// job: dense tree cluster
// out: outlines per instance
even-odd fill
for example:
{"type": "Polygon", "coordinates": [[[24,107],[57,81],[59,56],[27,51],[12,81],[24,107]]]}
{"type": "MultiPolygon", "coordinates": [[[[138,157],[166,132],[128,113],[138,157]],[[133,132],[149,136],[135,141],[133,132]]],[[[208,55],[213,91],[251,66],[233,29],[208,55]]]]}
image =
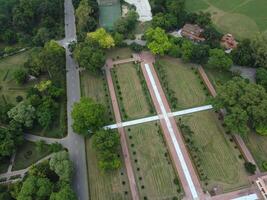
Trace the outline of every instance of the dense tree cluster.
{"type": "Polygon", "coordinates": [[[267,134],[267,94],[265,90],[262,86],[256,84],[250,83],[241,78],[236,78],[232,79],[234,80],[229,81],[224,85],[219,88],[218,93],[214,101],[214,105],[216,109],[226,108],[227,113],[224,119],[225,124],[228,129],[234,133],[238,133],[242,135],[246,135],[249,131],[248,127],[249,127],[255,130],[260,134],[265,135],[267,134]]]}
{"type": "Polygon", "coordinates": [[[85,37],[87,32],[91,32],[95,30],[97,26],[98,22],[98,16],[99,14],[97,2],[96,0],[82,0],[78,2],[78,0],[77,0],[75,1],[74,2],[74,6],[78,6],[75,12],[76,18],[76,24],[78,35],[78,37],[81,41],[85,37]]]}
{"type": "Polygon", "coordinates": [[[10,0],[8,1],[4,0],[0,0],[0,41],[6,42],[12,44],[18,42],[24,43],[28,44],[41,45],[48,41],[52,38],[58,37],[62,37],[63,32],[64,6],[64,0],[10,0]]]}
{"type": "Polygon", "coordinates": [[[74,131],[85,136],[90,136],[93,132],[98,130],[103,127],[106,121],[107,121],[105,117],[106,115],[106,111],[105,107],[101,104],[100,104],[89,98],[82,98],[79,103],[75,103],[73,107],[72,116],[72,117],[74,121],[72,126],[73,126],[74,131]]]}
{"type": "Polygon", "coordinates": [[[120,143],[119,141],[119,137],[118,133],[116,133],[110,130],[99,130],[94,134],[93,139],[93,145],[94,147],[97,151],[99,167],[103,170],[106,171],[117,169],[121,166],[121,163],[119,158],[118,157],[118,152],[120,143]]]}
{"type": "Polygon", "coordinates": [[[22,200],[32,199],[39,200],[49,199],[50,200],[62,200],[60,199],[69,200],[76,200],[77,198],[75,194],[70,185],[71,171],[68,169],[72,169],[72,164],[68,157],[68,153],[64,150],[53,155],[50,161],[45,161],[37,165],[32,167],[23,182],[19,182],[12,185],[4,190],[4,188],[1,188],[7,198],[5,200],[13,199],[22,200]],[[61,178],[66,176],[67,180],[61,178]]]}
{"type": "Polygon", "coordinates": [[[259,84],[263,86],[266,90],[267,92],[267,68],[258,68],[256,71],[256,80],[257,84],[259,84]]]}

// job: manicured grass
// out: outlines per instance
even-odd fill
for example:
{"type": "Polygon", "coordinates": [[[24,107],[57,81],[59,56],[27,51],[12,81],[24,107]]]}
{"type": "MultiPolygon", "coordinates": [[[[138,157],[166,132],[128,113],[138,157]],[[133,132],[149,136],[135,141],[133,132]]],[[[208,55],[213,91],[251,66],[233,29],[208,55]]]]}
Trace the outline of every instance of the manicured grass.
{"type": "Polygon", "coordinates": [[[264,170],[262,165],[264,161],[267,161],[267,136],[261,136],[253,132],[250,132],[247,137],[244,138],[244,140],[247,146],[250,150],[257,164],[261,171],[265,171],[264,170]]]}
{"type": "Polygon", "coordinates": [[[45,145],[45,147],[44,151],[40,153],[36,150],[36,146],[35,143],[27,141],[24,142],[24,143],[19,149],[16,153],[14,164],[12,170],[13,171],[23,169],[28,167],[35,163],[39,160],[43,158],[51,153],[48,145],[45,145]]]}
{"type": "Polygon", "coordinates": [[[267,5],[267,1],[263,0],[252,1],[242,0],[186,0],[186,9],[193,12],[198,11],[207,11],[212,14],[212,18],[216,26],[223,32],[229,32],[233,34],[238,38],[243,38],[254,37],[258,33],[262,33],[266,32],[267,28],[267,17],[266,13],[267,5]]]}
{"type": "MultiPolygon", "coordinates": [[[[160,67],[162,67],[166,74],[166,81],[161,83],[165,90],[165,94],[168,95],[167,89],[164,85],[168,85],[168,89],[171,89],[174,93],[175,98],[176,97],[177,101],[176,106],[176,110],[191,107],[203,105],[206,103],[207,95],[206,97],[207,92],[204,84],[201,84],[201,80],[197,72],[195,72],[195,69],[192,69],[193,65],[184,63],[179,59],[172,58],[168,57],[165,57],[158,60],[160,67]]],[[[163,76],[162,75],[159,70],[159,77],[163,76]]]]}
{"type": "Polygon", "coordinates": [[[130,199],[131,196],[128,183],[127,175],[122,160],[122,166],[119,170],[111,172],[103,172],[98,168],[97,153],[94,149],[92,145],[92,139],[86,139],[87,166],[88,170],[89,190],[90,195],[90,199],[105,200],[126,200],[130,199]],[[126,192],[127,194],[124,193],[126,192]]]}
{"type": "Polygon", "coordinates": [[[107,56],[107,58],[110,58],[116,60],[131,58],[133,52],[128,48],[116,48],[112,49],[106,52],[107,56]]]}
{"type": "Polygon", "coordinates": [[[136,64],[130,63],[126,63],[112,69],[113,75],[113,79],[114,85],[116,88],[117,97],[120,103],[120,107],[122,115],[122,116],[125,120],[130,118],[131,119],[143,117],[153,113],[153,109],[149,107],[149,102],[147,102],[147,99],[145,95],[139,78],[137,72],[137,66],[134,65],[136,64]]]}
{"type": "Polygon", "coordinates": [[[217,88],[218,90],[218,87],[222,85],[228,81],[232,79],[233,76],[231,72],[227,71],[221,71],[205,68],[205,72],[207,73],[208,77],[212,83],[216,90],[217,88]]]}
{"type": "Polygon", "coordinates": [[[167,149],[165,145],[161,130],[159,123],[149,123],[127,128],[127,136],[128,144],[131,154],[132,165],[134,169],[136,180],[140,195],[140,199],[148,198],[146,199],[171,199],[174,197],[182,198],[182,192],[180,186],[174,183],[174,179],[176,178],[176,174],[172,166],[167,149]]]}
{"type": "Polygon", "coordinates": [[[113,111],[109,94],[107,83],[104,74],[95,75],[87,71],[83,71],[80,75],[81,87],[81,93],[83,97],[89,97],[102,104],[106,107],[108,111],[108,115],[107,117],[110,123],[114,122],[113,111]]]}
{"type": "Polygon", "coordinates": [[[211,191],[213,187],[218,187],[218,191],[228,192],[240,188],[249,184],[246,171],[243,164],[244,160],[239,157],[240,153],[232,140],[230,135],[225,134],[224,130],[220,122],[217,118],[218,116],[212,111],[206,111],[182,117],[181,123],[190,127],[193,132],[191,135],[183,129],[183,135],[190,151],[191,156],[194,161],[196,168],[197,168],[205,190],[211,191]]]}

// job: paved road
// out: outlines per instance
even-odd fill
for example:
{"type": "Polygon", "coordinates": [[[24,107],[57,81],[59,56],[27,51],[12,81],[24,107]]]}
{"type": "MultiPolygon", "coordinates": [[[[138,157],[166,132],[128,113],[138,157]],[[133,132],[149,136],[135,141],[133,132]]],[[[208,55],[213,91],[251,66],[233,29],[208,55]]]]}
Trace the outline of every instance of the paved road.
{"type": "Polygon", "coordinates": [[[89,200],[89,194],[87,176],[86,156],[85,149],[85,143],[84,138],[74,133],[71,126],[73,122],[72,120],[71,113],[72,107],[74,103],[80,100],[80,82],[79,73],[77,65],[72,58],[69,51],[67,47],[69,43],[77,38],[76,33],[76,29],[74,11],[73,5],[71,0],[65,0],[65,38],[62,43],[66,50],[66,68],[67,72],[66,76],[67,80],[67,107],[68,129],[68,135],[66,141],[65,139],[65,144],[69,151],[70,158],[74,164],[74,171],[73,186],[79,200],[89,200]]]}

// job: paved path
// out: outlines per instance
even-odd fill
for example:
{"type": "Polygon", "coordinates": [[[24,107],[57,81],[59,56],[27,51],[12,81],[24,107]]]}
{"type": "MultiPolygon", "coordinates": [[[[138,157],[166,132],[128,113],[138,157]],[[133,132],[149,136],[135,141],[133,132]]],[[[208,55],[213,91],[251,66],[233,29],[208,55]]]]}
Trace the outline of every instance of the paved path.
{"type": "Polygon", "coordinates": [[[201,200],[206,198],[203,192],[197,175],[195,171],[191,161],[185,145],[183,141],[182,135],[179,129],[173,116],[170,116],[166,113],[170,113],[171,111],[164,93],[159,80],[153,66],[154,60],[153,56],[148,53],[142,53],[141,57],[143,61],[141,64],[141,68],[148,86],[149,91],[150,93],[158,115],[162,115],[164,117],[160,121],[165,139],[167,144],[175,167],[177,171],[182,185],[185,193],[185,199],[191,199],[189,200],[197,199],[201,200]]]}
{"type": "MultiPolygon", "coordinates": [[[[139,119],[123,122],[119,124],[114,124],[106,126],[103,128],[110,129],[115,129],[119,127],[124,127],[136,125],[149,122],[156,121],[161,119],[164,117],[161,115],[155,115],[157,116],[152,116],[139,119]]],[[[168,116],[176,117],[174,116],[180,116],[193,113],[202,111],[209,110],[213,108],[212,105],[205,105],[207,106],[203,106],[187,109],[170,113],[167,113],[168,116]]]]}
{"type": "MultiPolygon", "coordinates": [[[[120,135],[120,141],[122,149],[123,156],[127,173],[128,178],[131,192],[132,198],[134,200],[139,200],[138,190],[137,187],[133,170],[131,163],[129,150],[128,149],[126,138],[126,134],[124,128],[119,126],[118,131],[120,135]]],[[[113,67],[109,65],[110,63],[108,62],[106,67],[105,68],[106,75],[109,89],[110,95],[112,102],[113,109],[114,111],[115,117],[117,124],[121,124],[121,119],[119,107],[117,100],[113,83],[111,74],[110,69],[109,67],[113,67]]]]}

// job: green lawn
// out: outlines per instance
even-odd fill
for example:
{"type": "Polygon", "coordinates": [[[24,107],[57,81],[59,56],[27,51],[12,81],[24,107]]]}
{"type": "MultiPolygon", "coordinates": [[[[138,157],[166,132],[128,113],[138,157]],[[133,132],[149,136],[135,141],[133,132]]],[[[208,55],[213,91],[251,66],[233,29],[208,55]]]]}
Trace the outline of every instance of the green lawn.
{"type": "MultiPolygon", "coordinates": [[[[206,103],[207,96],[206,95],[207,91],[204,91],[205,86],[201,84],[201,80],[196,72],[190,68],[194,66],[191,64],[187,64],[183,63],[180,59],[177,59],[169,57],[165,57],[158,60],[160,65],[159,67],[162,67],[166,74],[166,81],[169,89],[174,90],[174,95],[177,99],[176,109],[181,109],[203,105],[206,103]]],[[[165,93],[167,96],[167,90],[165,86],[165,93]]],[[[163,88],[166,83],[162,83],[163,88]]]]}
{"type": "Polygon", "coordinates": [[[265,171],[264,170],[262,166],[262,163],[265,161],[267,161],[267,137],[265,136],[261,136],[253,132],[251,132],[244,140],[247,146],[250,150],[257,164],[261,171],[265,171]]]}
{"type": "Polygon", "coordinates": [[[227,71],[221,71],[221,72],[217,70],[205,68],[205,72],[206,72],[208,77],[215,88],[216,89],[218,89],[218,87],[225,83],[233,78],[233,76],[231,72],[227,71]]]}
{"type": "Polygon", "coordinates": [[[97,153],[92,146],[92,139],[86,139],[87,166],[88,170],[89,190],[90,195],[90,199],[95,200],[126,200],[130,199],[131,196],[128,184],[127,174],[122,161],[122,166],[119,170],[111,172],[103,172],[98,168],[97,157],[97,153]]]}
{"type": "Polygon", "coordinates": [[[115,48],[110,50],[109,50],[106,52],[107,56],[107,58],[110,58],[114,60],[123,59],[131,58],[133,52],[128,48],[115,48]]]}
{"type": "Polygon", "coordinates": [[[174,179],[176,178],[176,174],[172,166],[167,149],[165,145],[161,130],[159,123],[152,123],[148,124],[145,124],[128,128],[127,131],[127,135],[128,145],[130,149],[132,164],[134,170],[138,188],[141,198],[139,199],[144,199],[145,196],[148,199],[159,200],[166,199],[171,200],[175,196],[181,199],[182,195],[179,185],[174,185],[174,179]]]}
{"type": "Polygon", "coordinates": [[[45,147],[44,151],[40,153],[36,150],[36,146],[35,143],[27,141],[24,141],[24,145],[20,146],[16,153],[14,164],[12,170],[13,171],[23,169],[28,167],[35,163],[39,160],[48,155],[51,153],[48,145],[45,145],[45,147]]]}
{"type": "Polygon", "coordinates": [[[145,95],[139,78],[137,72],[137,66],[134,65],[136,64],[130,63],[126,63],[128,64],[123,64],[116,67],[112,69],[113,79],[114,85],[116,88],[117,98],[118,98],[123,119],[131,119],[143,117],[153,113],[153,110],[150,109],[149,104],[145,95]]]}
{"type": "Polygon", "coordinates": [[[88,97],[93,99],[98,102],[102,104],[106,107],[108,111],[108,115],[107,117],[109,121],[109,123],[114,122],[113,111],[111,103],[111,98],[110,100],[109,93],[107,83],[104,75],[96,75],[91,73],[87,71],[83,71],[80,75],[81,79],[81,93],[83,97],[88,97]]]}
{"type": "Polygon", "coordinates": [[[188,139],[185,139],[190,149],[190,153],[198,170],[200,176],[203,184],[203,188],[210,191],[213,187],[218,186],[219,191],[228,192],[240,188],[249,184],[246,172],[243,163],[245,161],[239,158],[240,153],[234,143],[230,141],[231,137],[225,134],[224,130],[220,122],[217,118],[218,116],[212,111],[206,111],[182,117],[182,124],[188,125],[194,133],[190,135],[190,134],[183,131],[184,138],[190,138],[193,142],[193,144],[189,144],[188,139]],[[196,151],[192,150],[192,147],[199,149],[196,151]]]}
{"type": "Polygon", "coordinates": [[[235,35],[236,37],[241,38],[254,37],[258,33],[262,33],[267,34],[267,17],[266,13],[267,7],[267,0],[258,0],[254,1],[248,0],[186,0],[186,6],[187,10],[194,12],[195,11],[207,11],[212,14],[212,18],[216,26],[223,32],[229,32],[235,35]]]}

